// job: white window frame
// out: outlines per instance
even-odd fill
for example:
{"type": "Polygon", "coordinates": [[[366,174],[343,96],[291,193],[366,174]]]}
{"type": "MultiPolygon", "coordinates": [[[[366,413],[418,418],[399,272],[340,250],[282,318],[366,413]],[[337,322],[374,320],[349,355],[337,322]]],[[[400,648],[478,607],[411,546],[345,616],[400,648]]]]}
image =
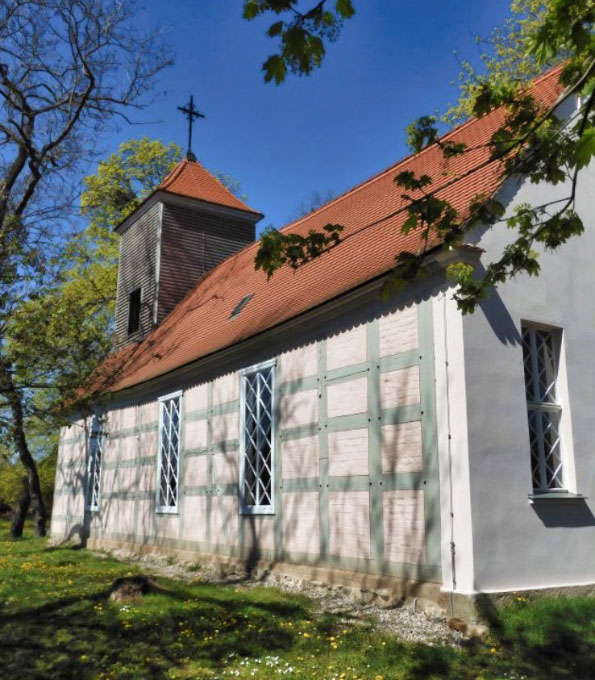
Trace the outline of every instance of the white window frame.
{"type": "Polygon", "coordinates": [[[93,414],[91,421],[91,428],[87,438],[87,450],[88,454],[87,463],[87,473],[85,491],[85,510],[95,512],[99,510],[101,498],[101,478],[106,438],[106,433],[104,427],[106,423],[105,417],[99,414],[93,414]],[[99,461],[98,470],[96,464],[97,458],[97,454],[99,454],[99,461]]]}
{"type": "Polygon", "coordinates": [[[531,442],[531,411],[538,414],[535,430],[536,435],[538,466],[534,472],[533,453],[529,444],[531,480],[534,494],[568,493],[570,485],[570,466],[568,458],[568,449],[570,437],[567,426],[568,412],[565,386],[562,379],[565,373],[563,346],[563,332],[561,328],[526,321],[522,321],[521,328],[524,370],[526,363],[525,333],[529,333],[531,367],[530,371],[531,387],[528,386],[526,371],[524,377],[529,437],[531,442]],[[551,336],[553,352],[552,363],[553,377],[549,377],[549,385],[546,391],[552,393],[553,399],[534,398],[540,395],[537,344],[537,333],[547,333],[551,336]],[[546,448],[543,427],[544,414],[556,415],[550,422],[557,421],[558,451],[559,463],[554,470],[553,479],[548,484],[547,477],[546,448]]]}
{"type": "Polygon", "coordinates": [[[276,360],[272,359],[252,365],[239,371],[240,381],[240,443],[239,452],[240,456],[238,492],[240,501],[239,505],[241,514],[256,515],[275,515],[275,475],[276,453],[277,408],[276,397],[276,360]],[[246,439],[245,435],[246,417],[246,389],[248,376],[266,369],[270,369],[271,383],[271,415],[270,449],[271,501],[270,505],[251,505],[246,503],[243,489],[245,476],[246,462],[246,439]]]}
{"type": "Polygon", "coordinates": [[[159,397],[159,421],[157,451],[157,471],[155,505],[156,513],[171,514],[177,514],[179,506],[180,486],[180,467],[181,447],[182,425],[182,411],[183,391],[179,390],[159,397]],[[160,496],[162,464],[162,432],[164,425],[163,415],[165,406],[167,402],[179,398],[179,405],[177,443],[176,495],[176,501],[175,506],[160,505],[160,496]]]}

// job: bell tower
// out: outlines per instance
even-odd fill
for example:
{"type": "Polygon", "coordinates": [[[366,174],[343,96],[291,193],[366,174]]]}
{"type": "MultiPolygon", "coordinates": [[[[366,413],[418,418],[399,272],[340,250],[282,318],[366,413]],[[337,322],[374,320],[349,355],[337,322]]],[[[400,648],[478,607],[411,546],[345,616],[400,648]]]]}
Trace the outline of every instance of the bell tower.
{"type": "Polygon", "coordinates": [[[218,264],[255,240],[255,224],[264,216],[246,205],[191,156],[184,159],[143,203],[115,229],[121,235],[116,306],[116,330],[119,346],[141,340],[155,328],[196,283],[218,264]]]}

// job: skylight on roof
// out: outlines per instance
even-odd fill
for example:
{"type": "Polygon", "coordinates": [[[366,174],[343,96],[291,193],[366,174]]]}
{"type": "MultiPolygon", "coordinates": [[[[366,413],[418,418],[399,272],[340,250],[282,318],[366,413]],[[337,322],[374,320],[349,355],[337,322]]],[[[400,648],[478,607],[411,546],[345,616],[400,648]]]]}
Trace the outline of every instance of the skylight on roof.
{"type": "Polygon", "coordinates": [[[253,297],[255,293],[250,293],[242,298],[233,310],[229,318],[232,319],[238,316],[247,304],[253,297]]]}

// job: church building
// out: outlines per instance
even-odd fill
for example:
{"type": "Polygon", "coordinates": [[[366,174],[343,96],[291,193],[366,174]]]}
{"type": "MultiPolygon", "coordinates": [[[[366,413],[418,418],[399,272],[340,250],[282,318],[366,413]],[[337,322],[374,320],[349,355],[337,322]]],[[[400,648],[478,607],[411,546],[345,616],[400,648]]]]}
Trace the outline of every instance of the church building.
{"type": "MultiPolygon", "coordinates": [[[[441,150],[431,147],[381,172],[283,229],[303,235],[332,223],[345,226],[338,246],[295,271],[285,266],[270,278],[254,268],[256,225],[264,216],[234,196],[197,161],[186,158],[117,230],[121,241],[116,314],[117,349],[104,365],[93,415],[77,414],[61,433],[51,532],[54,540],[85,537],[88,547],[162,553],[231,570],[253,569],[256,573],[339,584],[397,604],[411,598],[465,617],[476,594],[591,587],[595,584],[595,457],[592,450],[595,397],[595,267],[595,171],[589,166],[579,174],[576,205],[586,231],[554,253],[542,253],[540,277],[520,276],[501,286],[470,316],[459,312],[444,270],[454,256],[485,265],[498,256],[512,235],[503,223],[476,229],[456,254],[437,247],[429,254],[424,277],[385,300],[379,295],[399,251],[417,251],[420,235],[401,232],[407,205],[393,179],[404,169],[431,176],[458,211],[477,193],[492,194],[512,211],[520,202],[536,205],[567,195],[569,188],[508,179],[503,185],[493,162],[458,182],[446,182],[441,150]]],[[[503,112],[496,111],[455,128],[446,138],[476,148],[474,162],[488,159],[487,143],[503,121],[503,112]]],[[[535,81],[535,97],[553,106],[561,92],[555,70],[535,81]]],[[[449,173],[462,172],[466,157],[449,159],[449,173]]],[[[578,103],[567,100],[558,115],[570,115],[578,103]]]]}

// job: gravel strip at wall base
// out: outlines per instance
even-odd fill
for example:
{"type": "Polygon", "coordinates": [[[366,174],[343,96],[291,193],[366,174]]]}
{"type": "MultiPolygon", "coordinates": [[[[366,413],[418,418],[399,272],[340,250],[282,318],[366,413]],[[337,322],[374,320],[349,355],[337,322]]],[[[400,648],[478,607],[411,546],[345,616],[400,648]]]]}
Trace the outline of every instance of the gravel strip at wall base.
{"type": "Polygon", "coordinates": [[[216,569],[207,565],[179,562],[172,563],[171,558],[158,554],[137,555],[122,551],[114,551],[109,554],[118,560],[139,565],[149,574],[183,581],[189,583],[197,581],[224,585],[233,585],[241,590],[262,586],[276,587],[287,593],[305,595],[316,602],[316,615],[327,613],[339,615],[343,625],[373,624],[378,631],[392,634],[407,642],[426,644],[430,646],[444,646],[461,647],[467,638],[463,634],[447,627],[447,619],[437,607],[419,611],[416,599],[403,606],[397,607],[383,605],[378,593],[368,591],[285,577],[266,575],[249,577],[244,574],[236,573],[222,577],[216,569]]]}

